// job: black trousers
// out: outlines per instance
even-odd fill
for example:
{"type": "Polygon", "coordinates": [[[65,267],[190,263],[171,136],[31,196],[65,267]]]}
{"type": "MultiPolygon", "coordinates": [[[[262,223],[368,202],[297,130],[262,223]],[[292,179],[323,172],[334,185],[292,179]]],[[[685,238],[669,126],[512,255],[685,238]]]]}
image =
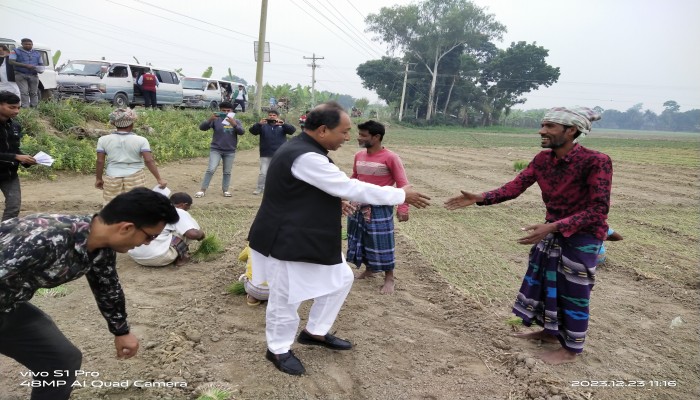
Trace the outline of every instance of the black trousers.
{"type": "Polygon", "coordinates": [[[10,386],[21,385],[33,387],[30,400],[61,400],[68,399],[72,390],[71,386],[75,379],[75,371],[80,369],[83,354],[61,332],[52,320],[43,311],[29,303],[23,302],[14,310],[6,313],[0,312],[0,354],[7,356],[24,365],[28,370],[17,376],[14,382],[10,382],[10,386]],[[34,374],[27,374],[30,370],[34,374]]]}
{"type": "Polygon", "coordinates": [[[236,105],[240,105],[241,107],[241,112],[245,112],[246,102],[245,100],[237,99],[233,102],[234,111],[236,107],[236,105]]]}
{"type": "Polygon", "coordinates": [[[146,108],[150,107],[155,108],[157,107],[156,92],[155,91],[151,91],[143,90],[144,104],[145,108],[146,108]]]}

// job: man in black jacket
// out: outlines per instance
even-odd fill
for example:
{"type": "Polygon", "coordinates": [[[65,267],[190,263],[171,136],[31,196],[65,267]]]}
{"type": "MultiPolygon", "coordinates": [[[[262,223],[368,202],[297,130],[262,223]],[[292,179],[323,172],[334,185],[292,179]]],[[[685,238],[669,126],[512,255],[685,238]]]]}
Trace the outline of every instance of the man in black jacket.
{"type": "Polygon", "coordinates": [[[271,160],[267,186],[259,209],[248,236],[253,268],[252,284],[257,285],[267,280],[269,287],[269,296],[266,314],[267,358],[282,372],[293,375],[299,375],[305,372],[304,366],[291,350],[300,320],[297,310],[304,300],[314,299],[306,325],[296,339],[300,344],[321,346],[335,350],[351,350],[352,344],[329,333],[352,285],[353,275],[342,254],[341,215],[350,213],[352,206],[341,202],[342,198],[370,204],[395,205],[406,203],[422,209],[428,205],[428,197],[405,186],[401,189],[387,186],[382,187],[350,178],[334,164],[328,156],[329,151],[339,149],[348,139],[352,124],[349,115],[334,101],[315,107],[307,117],[305,131],[280,148],[271,160]]]}
{"type": "Polygon", "coordinates": [[[2,218],[3,221],[19,216],[21,204],[21,194],[20,183],[17,171],[20,164],[26,167],[36,164],[36,160],[31,156],[23,154],[20,149],[20,140],[22,135],[20,125],[13,120],[19,113],[20,109],[20,97],[8,91],[0,91],[0,188],[5,198],[5,207],[2,218]]]}
{"type": "Polygon", "coordinates": [[[262,193],[264,189],[267,172],[272,157],[280,146],[287,141],[286,135],[292,135],[296,130],[296,128],[280,119],[277,110],[270,110],[267,117],[252,126],[249,130],[251,134],[260,136],[259,144],[260,158],[260,172],[258,177],[257,186],[253,194],[257,195],[262,193]]]}

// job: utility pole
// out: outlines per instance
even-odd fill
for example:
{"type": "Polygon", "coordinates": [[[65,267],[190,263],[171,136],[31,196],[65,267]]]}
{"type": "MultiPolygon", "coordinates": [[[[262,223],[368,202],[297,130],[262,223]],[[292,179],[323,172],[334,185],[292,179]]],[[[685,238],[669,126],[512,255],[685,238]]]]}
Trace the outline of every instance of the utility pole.
{"type": "Polygon", "coordinates": [[[405,66],[405,72],[403,84],[402,94],[400,103],[400,107],[398,119],[400,121],[402,121],[402,118],[404,106],[404,101],[407,83],[407,78],[408,70],[410,63],[406,63],[405,66]]]}
{"type": "Polygon", "coordinates": [[[314,52],[311,58],[303,56],[304,59],[311,59],[313,64],[307,65],[312,67],[312,106],[313,108],[316,104],[315,99],[315,70],[318,66],[319,68],[321,67],[316,64],[316,60],[324,59],[324,57],[316,57],[314,52]]]}
{"type": "Polygon", "coordinates": [[[263,72],[265,43],[266,23],[268,0],[262,0],[260,22],[257,55],[256,82],[255,109],[257,112],[261,112],[263,81],[263,72]]]}

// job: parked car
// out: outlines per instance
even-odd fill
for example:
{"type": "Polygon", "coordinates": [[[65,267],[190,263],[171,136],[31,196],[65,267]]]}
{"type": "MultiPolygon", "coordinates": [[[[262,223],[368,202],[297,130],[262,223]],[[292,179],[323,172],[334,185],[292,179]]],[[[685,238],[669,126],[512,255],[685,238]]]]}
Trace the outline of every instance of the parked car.
{"type": "Polygon", "coordinates": [[[140,88],[137,84],[138,77],[149,69],[156,75],[159,81],[157,92],[157,102],[159,106],[168,105],[179,106],[183,100],[183,91],[178,75],[174,70],[152,66],[132,63],[114,62],[106,60],[71,60],[61,67],[58,73],[58,85],[56,93],[58,98],[76,98],[86,101],[107,101],[118,107],[144,105],[144,99],[140,88]]]}
{"type": "Polygon", "coordinates": [[[222,100],[222,93],[218,81],[213,79],[197,77],[183,77],[181,80],[183,91],[183,99],[181,107],[192,108],[209,108],[213,110],[218,109],[218,105],[222,100]]]}
{"type": "Polygon", "coordinates": [[[231,96],[238,83],[226,80],[219,80],[210,78],[194,77],[184,77],[181,79],[183,90],[183,101],[181,107],[190,108],[209,108],[213,110],[218,109],[219,102],[226,101],[231,101],[231,96]]]}
{"type": "MultiPolygon", "coordinates": [[[[44,71],[38,75],[39,79],[39,88],[42,100],[47,99],[52,97],[53,92],[57,87],[57,75],[53,61],[53,57],[52,50],[47,46],[38,43],[34,43],[33,50],[36,50],[41,54],[42,62],[45,67],[44,71]]],[[[16,41],[12,39],[0,38],[0,44],[7,45],[12,53],[18,45],[16,41]]]]}

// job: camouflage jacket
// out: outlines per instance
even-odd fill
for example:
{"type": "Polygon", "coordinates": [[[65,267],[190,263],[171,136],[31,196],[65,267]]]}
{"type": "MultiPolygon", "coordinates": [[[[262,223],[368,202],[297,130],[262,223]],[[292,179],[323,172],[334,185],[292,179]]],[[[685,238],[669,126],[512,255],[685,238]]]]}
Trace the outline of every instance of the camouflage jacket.
{"type": "Polygon", "coordinates": [[[88,281],[99,309],[107,322],[110,332],[116,335],[129,333],[124,294],[119,281],[116,269],[116,252],[106,247],[88,253],[87,245],[92,217],[86,216],[47,214],[35,214],[20,218],[14,218],[0,223],[0,313],[13,310],[16,304],[30,300],[38,288],[51,288],[76,279],[84,275],[88,281]]]}

